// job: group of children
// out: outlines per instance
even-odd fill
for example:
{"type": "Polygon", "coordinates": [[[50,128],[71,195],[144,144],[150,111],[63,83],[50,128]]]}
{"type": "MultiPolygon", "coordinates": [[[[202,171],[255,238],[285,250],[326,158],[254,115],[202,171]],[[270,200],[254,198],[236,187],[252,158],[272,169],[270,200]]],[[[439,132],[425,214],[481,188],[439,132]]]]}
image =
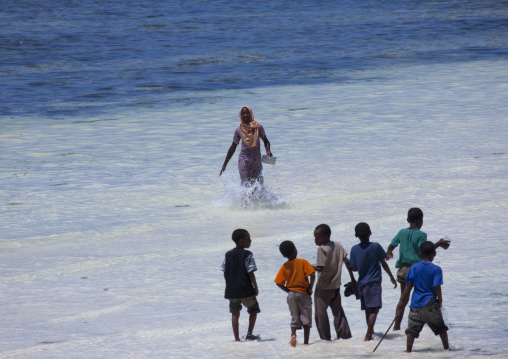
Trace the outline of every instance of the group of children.
{"type": "MultiPolygon", "coordinates": [[[[401,295],[396,310],[394,330],[399,330],[405,309],[413,289],[406,332],[407,338],[407,351],[411,353],[414,342],[426,323],[436,335],[440,335],[444,348],[448,349],[447,327],[444,322],[440,309],[443,301],[441,287],[443,283],[441,268],[433,263],[437,247],[449,248],[450,242],[442,239],[435,243],[427,241],[427,235],[420,230],[423,224],[423,212],[418,208],[411,208],[408,213],[409,228],[402,229],[391,242],[386,252],[378,243],[370,242],[371,231],[369,225],[363,222],[356,225],[354,234],[361,242],[351,248],[350,258],[340,243],[331,241],[331,228],[325,224],[318,225],[314,231],[315,243],[318,247],[315,267],[304,259],[297,258],[298,251],[292,241],[283,241],[279,247],[281,253],[287,260],[280,269],[275,278],[276,285],[288,294],[287,301],[291,315],[291,336],[290,345],[294,347],[297,343],[296,331],[303,328],[304,336],[304,344],[308,344],[312,319],[312,294],[314,294],[315,316],[316,326],[321,340],[330,341],[331,337],[329,320],[327,310],[331,309],[337,339],[351,339],[351,331],[341,303],[341,272],[343,262],[351,278],[351,288],[358,294],[361,304],[361,309],[365,311],[367,330],[364,341],[373,340],[374,327],[379,310],[382,306],[382,267],[396,288],[400,283],[401,295]],[[399,256],[395,266],[398,269],[396,282],[386,261],[393,258],[393,250],[399,246],[399,256]],[[358,272],[358,282],[355,278],[353,272],[358,272]],[[319,277],[316,283],[316,271],[319,277]]],[[[231,236],[237,247],[227,252],[221,268],[226,282],[225,297],[229,302],[235,341],[240,341],[239,330],[239,318],[243,303],[249,314],[249,325],[245,340],[256,340],[253,331],[257,316],[260,311],[257,300],[258,288],[254,272],[257,268],[252,253],[247,250],[251,244],[250,234],[244,229],[236,229],[231,236]]]]}

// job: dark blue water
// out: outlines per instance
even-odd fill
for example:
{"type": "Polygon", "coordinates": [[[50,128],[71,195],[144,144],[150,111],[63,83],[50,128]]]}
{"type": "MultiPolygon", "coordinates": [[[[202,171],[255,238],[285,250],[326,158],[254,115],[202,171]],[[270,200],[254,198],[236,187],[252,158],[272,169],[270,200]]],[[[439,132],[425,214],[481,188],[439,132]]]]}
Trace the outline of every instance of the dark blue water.
{"type": "MultiPolygon", "coordinates": [[[[218,89],[245,89],[264,86],[354,81],[369,71],[429,63],[503,59],[508,58],[508,1],[479,0],[419,1],[282,1],[166,1],[128,0],[124,1],[60,0],[35,1],[1,0],[0,13],[0,116],[27,116],[56,118],[70,116],[92,116],[127,107],[162,107],[175,102],[192,104],[216,99],[218,89]]],[[[361,80],[369,80],[368,74],[363,76],[361,80]]]]}

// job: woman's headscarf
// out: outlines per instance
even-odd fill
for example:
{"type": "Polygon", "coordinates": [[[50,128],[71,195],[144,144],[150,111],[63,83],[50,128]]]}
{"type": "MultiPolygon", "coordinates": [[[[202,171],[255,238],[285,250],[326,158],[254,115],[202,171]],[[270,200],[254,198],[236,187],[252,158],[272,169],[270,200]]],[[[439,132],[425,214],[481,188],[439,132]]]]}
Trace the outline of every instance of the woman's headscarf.
{"type": "Polygon", "coordinates": [[[247,106],[243,106],[240,110],[239,117],[241,123],[239,127],[240,129],[240,136],[242,140],[247,147],[253,147],[257,145],[259,134],[259,125],[254,119],[254,114],[251,108],[247,106]],[[249,124],[245,124],[242,120],[241,112],[243,108],[247,108],[251,115],[251,121],[249,124]]]}

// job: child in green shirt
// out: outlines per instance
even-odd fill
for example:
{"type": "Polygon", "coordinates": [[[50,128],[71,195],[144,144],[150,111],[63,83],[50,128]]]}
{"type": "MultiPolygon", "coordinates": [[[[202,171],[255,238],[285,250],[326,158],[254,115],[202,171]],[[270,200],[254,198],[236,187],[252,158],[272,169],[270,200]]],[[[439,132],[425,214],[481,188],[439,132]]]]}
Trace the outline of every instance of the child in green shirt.
{"type": "MultiPolygon", "coordinates": [[[[393,250],[400,245],[399,254],[399,258],[394,266],[398,268],[397,275],[397,280],[400,284],[401,294],[401,300],[406,284],[406,277],[411,265],[421,261],[419,254],[419,246],[427,240],[427,234],[420,230],[423,224],[423,211],[419,208],[412,208],[408,211],[407,220],[409,224],[409,228],[405,228],[399,231],[397,235],[392,240],[387,249],[387,261],[393,258],[393,250]]],[[[403,320],[404,309],[409,300],[405,300],[401,311],[398,311],[396,316],[393,330],[400,330],[401,321],[403,320]]],[[[446,249],[450,246],[450,242],[441,238],[438,242],[434,243],[436,248],[441,247],[446,249]]]]}

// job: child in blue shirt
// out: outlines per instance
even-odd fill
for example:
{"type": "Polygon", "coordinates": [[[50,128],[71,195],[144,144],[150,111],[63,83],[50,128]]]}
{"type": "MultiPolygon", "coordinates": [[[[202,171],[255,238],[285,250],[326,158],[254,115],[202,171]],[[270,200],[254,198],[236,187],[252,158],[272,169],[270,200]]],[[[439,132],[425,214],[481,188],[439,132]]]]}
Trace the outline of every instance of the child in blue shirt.
{"type": "Polygon", "coordinates": [[[449,347],[447,332],[448,328],[445,324],[442,316],[441,309],[443,300],[441,288],[443,281],[442,271],[440,267],[432,263],[436,255],[435,246],[433,242],[427,241],[420,245],[419,250],[421,261],[412,265],[407,275],[406,280],[407,284],[397,306],[397,316],[401,315],[408,300],[412,289],[415,288],[411,298],[410,311],[408,318],[408,325],[406,330],[407,340],[407,352],[411,352],[415,338],[418,338],[423,326],[427,324],[435,335],[439,335],[443,344],[444,349],[448,351],[449,347]]]}
{"type": "Polygon", "coordinates": [[[397,287],[397,283],[391,272],[390,268],[385,261],[386,253],[379,243],[369,241],[371,234],[370,226],[366,223],[362,222],[356,225],[355,230],[355,236],[360,239],[361,243],[352,247],[350,257],[350,266],[353,271],[358,271],[359,275],[357,286],[360,294],[361,309],[365,311],[367,326],[367,332],[364,341],[369,341],[373,339],[374,327],[377,317],[379,311],[382,306],[382,292],[381,285],[382,279],[381,266],[390,277],[391,282],[397,287]]]}

